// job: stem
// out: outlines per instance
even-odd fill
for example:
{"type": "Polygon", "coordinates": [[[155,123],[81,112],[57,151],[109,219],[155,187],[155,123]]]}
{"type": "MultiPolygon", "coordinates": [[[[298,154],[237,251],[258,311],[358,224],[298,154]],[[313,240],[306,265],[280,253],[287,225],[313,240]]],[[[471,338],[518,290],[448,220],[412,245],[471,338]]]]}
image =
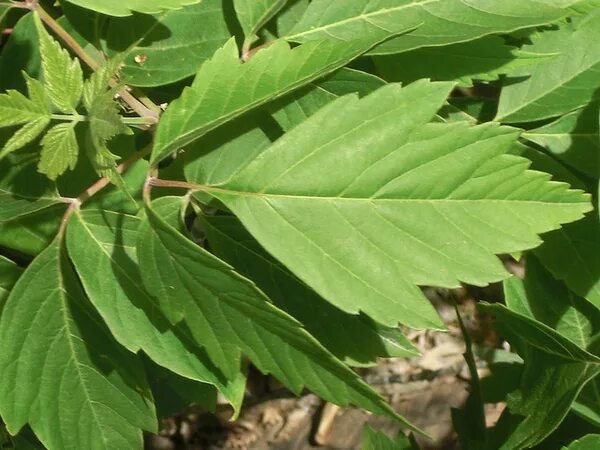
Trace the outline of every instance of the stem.
{"type": "Polygon", "coordinates": [[[82,115],[78,115],[56,114],[51,114],[51,119],[64,121],[73,122],[83,122],[88,120],[87,116],[82,115]]]}
{"type": "MultiPolygon", "coordinates": [[[[84,50],[70,34],[53,18],[48,14],[36,0],[26,0],[24,3],[25,6],[38,14],[40,18],[72,51],[94,71],[99,68],[99,64],[91,57],[84,50]]],[[[159,113],[147,107],[130,93],[126,85],[119,91],[119,95],[139,116],[147,118],[151,124],[158,123],[159,113]]],[[[116,80],[111,80],[109,85],[114,86],[118,84],[116,80]]],[[[160,109],[155,105],[158,110],[160,109]]]]}
{"type": "Polygon", "coordinates": [[[167,187],[197,190],[201,189],[205,187],[204,185],[175,180],[166,180],[153,177],[150,177],[148,181],[149,185],[155,187],[167,187]]]}
{"type": "MultiPolygon", "coordinates": [[[[107,186],[110,182],[107,177],[102,177],[84,191],[75,199],[70,199],[70,204],[63,216],[59,230],[59,235],[63,234],[70,217],[81,205],[107,186]]],[[[115,169],[118,174],[122,174],[131,167],[134,163],[150,154],[152,147],[153,146],[149,145],[148,146],[131,155],[128,159],[119,165],[115,169]]]]}

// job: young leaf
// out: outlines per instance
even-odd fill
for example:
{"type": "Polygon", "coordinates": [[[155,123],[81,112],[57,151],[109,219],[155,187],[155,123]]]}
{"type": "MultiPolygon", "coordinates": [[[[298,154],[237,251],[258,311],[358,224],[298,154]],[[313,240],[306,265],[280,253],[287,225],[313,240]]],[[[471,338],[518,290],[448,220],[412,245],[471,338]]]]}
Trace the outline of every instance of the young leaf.
{"type": "MultiPolygon", "coordinates": [[[[106,93],[109,83],[112,78],[119,70],[121,62],[121,57],[115,57],[107,61],[84,82],[82,93],[83,104],[88,111],[93,108],[95,101],[104,94],[106,93]]],[[[102,102],[102,98],[98,101],[102,102]]]]}
{"type": "Polygon", "coordinates": [[[600,177],[600,140],[598,118],[598,103],[565,115],[550,123],[523,133],[524,138],[543,147],[569,166],[574,168],[589,176],[596,178],[600,177]]]}
{"type": "Polygon", "coordinates": [[[141,219],[132,216],[96,210],[89,210],[76,213],[69,224],[67,234],[68,251],[88,297],[99,312],[117,341],[129,350],[135,353],[142,350],[156,363],[182,376],[216,386],[233,405],[236,410],[240,407],[244,384],[244,378],[239,369],[239,356],[232,355],[233,363],[238,363],[238,370],[232,373],[232,380],[223,380],[218,370],[199,346],[193,340],[188,329],[182,325],[172,327],[160,312],[157,300],[144,290],[135,253],[135,243],[141,219]],[[113,286],[109,291],[106,286],[113,286]]]}
{"type": "Polygon", "coordinates": [[[111,16],[128,16],[136,12],[147,14],[153,14],[172,9],[178,9],[184,6],[198,3],[202,0],[154,0],[150,2],[146,0],[68,0],[70,3],[111,16]]]}
{"type": "Polygon", "coordinates": [[[506,32],[549,23],[569,14],[568,10],[555,6],[555,2],[548,0],[504,0],[500,3],[493,0],[406,0],[350,0],[343,2],[332,2],[328,0],[316,0],[311,2],[308,9],[298,24],[284,37],[288,40],[298,42],[322,39],[350,40],[358,36],[381,36],[385,34],[415,28],[412,32],[379,45],[372,53],[381,54],[398,53],[425,46],[444,45],[472,40],[489,34],[506,32]]]}
{"type": "Polygon", "coordinates": [[[19,92],[14,90],[9,90],[5,93],[0,95],[0,126],[2,127],[26,124],[32,121],[36,121],[42,119],[50,119],[50,114],[48,109],[32,101],[19,92]]]}
{"type": "MultiPolygon", "coordinates": [[[[29,153],[11,154],[0,162],[0,171],[3,175],[0,179],[0,223],[14,220],[37,212],[63,202],[58,193],[53,183],[36,171],[37,154],[29,153]]],[[[0,234],[5,234],[4,229],[0,234]]]]}
{"type": "MultiPolygon", "coordinates": [[[[502,91],[496,119],[506,122],[528,122],[557,116],[582,107],[596,97],[600,82],[598,75],[600,68],[600,46],[588,44],[600,41],[600,14],[594,13],[589,17],[585,18],[572,31],[569,24],[565,24],[563,30],[543,32],[539,37],[539,42],[534,41],[534,45],[526,47],[528,51],[547,52],[556,52],[560,55],[543,62],[532,68],[528,68],[525,75],[531,75],[523,81],[505,86],[502,91]]],[[[517,71],[511,74],[518,78],[522,73],[517,71]]]]}
{"type": "Polygon", "coordinates": [[[169,10],[153,17],[136,15],[125,18],[111,18],[108,23],[106,34],[106,44],[111,53],[115,53],[123,58],[123,66],[121,72],[122,80],[129,85],[138,86],[159,86],[175,82],[195,74],[202,63],[211,57],[213,53],[231,38],[229,27],[231,16],[222,0],[202,0],[202,2],[177,10],[169,10]]]}
{"type": "Polygon", "coordinates": [[[22,273],[22,269],[14,262],[0,255],[0,313],[5,301],[14,285],[22,273]]]}
{"type": "Polygon", "coordinates": [[[252,109],[281,96],[337,69],[369,49],[376,42],[363,39],[346,43],[340,43],[328,41],[312,42],[292,49],[284,42],[276,42],[268,48],[260,51],[244,64],[239,61],[237,48],[233,38],[201,67],[191,87],[185,89],[181,97],[171,103],[161,118],[156,133],[151,163],[156,164],[170,153],[186,145],[222,124],[252,109]],[[228,92],[228,96],[223,96],[222,92],[228,92]]]}
{"type": "Polygon", "coordinates": [[[52,38],[45,28],[40,19],[36,16],[36,23],[40,41],[40,48],[45,85],[48,96],[56,107],[64,113],[76,113],[76,108],[80,102],[83,86],[83,73],[78,59],[72,59],[67,51],[61,47],[59,43],[52,38]]]}
{"type": "Polygon", "coordinates": [[[322,344],[337,357],[352,365],[367,365],[375,362],[377,357],[404,357],[415,356],[420,353],[402,334],[400,330],[379,325],[364,315],[354,315],[345,313],[324,300],[296,278],[284,267],[264,251],[241,225],[236,218],[224,216],[201,216],[197,219],[209,241],[210,248],[218,256],[232,265],[243,275],[254,281],[273,301],[275,305],[293,316],[322,344]],[[362,337],[357,341],[356,336],[362,337]]]}
{"type": "Polygon", "coordinates": [[[538,234],[556,228],[561,223],[578,219],[590,208],[588,197],[580,192],[568,190],[565,184],[550,182],[547,175],[526,170],[528,161],[505,153],[510,150],[517,136],[516,131],[490,124],[470,128],[467,123],[427,124],[444,102],[453,85],[420,81],[403,88],[397,85],[388,85],[359,100],[356,96],[341,97],[286,134],[228,181],[216,186],[198,186],[221,201],[236,214],[261,245],[322,296],[346,312],[355,313],[362,311],[383,324],[396,325],[398,321],[415,328],[444,326],[416,285],[458,286],[460,281],[481,285],[509,276],[493,253],[520,251],[540,244],[538,234]]]}
{"type": "Polygon", "coordinates": [[[65,172],[67,168],[74,169],[76,164],[79,150],[75,130],[75,122],[70,123],[63,123],[53,126],[42,139],[42,147],[38,169],[42,173],[46,174],[52,181],[65,172]]]}
{"type": "Polygon", "coordinates": [[[374,61],[379,72],[388,81],[408,83],[424,78],[441,81],[458,81],[460,85],[468,87],[473,86],[473,80],[490,81],[496,80],[501,75],[522,67],[530,67],[553,56],[549,55],[525,52],[505,44],[503,39],[497,36],[487,36],[473,41],[451,45],[421,48],[399,54],[374,57],[374,61]]]}
{"type": "Polygon", "coordinates": [[[288,0],[233,0],[235,10],[245,36],[244,48],[248,49],[252,43],[257,39],[256,35],[259,29],[263,27],[282,7],[284,7],[288,0]]]}
{"type": "Polygon", "coordinates": [[[165,297],[180,310],[175,310],[186,322],[199,343],[206,346],[207,352],[211,355],[220,351],[215,345],[229,344],[238,348],[264,373],[271,373],[295,393],[299,393],[304,385],[328,401],[343,405],[351,403],[377,413],[396,418],[411,428],[415,428],[399,416],[367,385],[354,373],[327,351],[294,319],[273,305],[265,295],[249,280],[236,273],[233,268],[186,238],[162,218],[155,209],[166,208],[177,213],[180,203],[166,196],[146,206],[147,228],[141,231],[137,248],[140,264],[146,269],[142,272],[143,284],[158,297],[165,297]]]}
{"type": "Polygon", "coordinates": [[[10,432],[14,435],[28,422],[41,442],[50,450],[63,450],[133,448],[142,448],[142,428],[152,431],[157,430],[150,392],[146,384],[142,367],[137,359],[115,343],[101,321],[92,312],[61,247],[61,239],[57,239],[35,259],[23,274],[11,292],[0,317],[0,340],[4,349],[0,354],[0,412],[10,432]]]}
{"type": "Polygon", "coordinates": [[[0,152],[0,159],[4,157],[8,154],[20,149],[36,139],[46,128],[50,121],[50,117],[40,117],[29,122],[24,125],[12,135],[0,152]]]}

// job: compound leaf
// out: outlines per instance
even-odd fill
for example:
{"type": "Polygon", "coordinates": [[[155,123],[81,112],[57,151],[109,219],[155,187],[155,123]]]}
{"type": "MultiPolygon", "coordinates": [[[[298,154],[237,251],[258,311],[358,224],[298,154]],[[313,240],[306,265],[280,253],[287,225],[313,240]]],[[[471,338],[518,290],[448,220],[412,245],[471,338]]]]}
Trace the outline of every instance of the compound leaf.
{"type": "Polygon", "coordinates": [[[88,296],[108,326],[117,341],[134,353],[142,350],[158,364],[184,377],[215,385],[235,407],[239,410],[244,388],[244,378],[239,370],[232,381],[225,380],[203,350],[196,344],[185,326],[171,326],[159,310],[157,300],[144,290],[135,252],[136,237],[141,220],[137,217],[100,210],[88,210],[76,213],[68,227],[67,244],[69,254],[88,296]]]}
{"type": "Polygon", "coordinates": [[[52,181],[65,172],[69,167],[72,171],[76,166],[79,150],[75,130],[75,122],[71,123],[63,123],[53,126],[46,134],[41,141],[42,147],[38,169],[42,173],[46,174],[52,181]]]}
{"type": "Polygon", "coordinates": [[[432,307],[416,285],[458,286],[460,281],[481,285],[508,277],[507,273],[494,253],[515,252],[540,245],[539,234],[556,228],[562,223],[579,219],[590,207],[588,195],[568,190],[566,184],[549,182],[546,174],[526,170],[529,162],[522,158],[506,154],[514,144],[518,132],[492,124],[470,127],[466,122],[427,124],[444,102],[453,84],[420,81],[403,88],[398,85],[388,85],[361,99],[351,95],[335,100],[282,137],[229,180],[216,186],[197,186],[221,201],[236,214],[261,245],[322,296],[346,312],[355,313],[362,311],[383,324],[396,325],[398,321],[415,328],[443,326],[432,307]]]}
{"type": "Polygon", "coordinates": [[[40,19],[36,15],[36,22],[40,43],[40,48],[44,78],[47,95],[55,106],[64,113],[76,113],[76,108],[80,101],[83,88],[83,73],[78,59],[72,59],[67,51],[61,47],[59,43],[52,38],[45,28],[40,19]]]}
{"type": "Polygon", "coordinates": [[[50,117],[40,117],[27,123],[17,130],[6,143],[0,152],[0,159],[4,157],[8,154],[20,149],[36,139],[46,128],[50,121],[50,117]]]}
{"type": "Polygon", "coordinates": [[[351,403],[374,412],[394,417],[413,429],[413,427],[396,414],[380,397],[353,372],[322,347],[296,320],[279,309],[250,281],[235,272],[232,267],[192,242],[162,218],[154,208],[163,209],[165,205],[172,210],[179,211],[178,201],[164,196],[147,207],[148,232],[142,234],[138,241],[138,254],[140,262],[145,269],[142,274],[146,287],[156,295],[171,297],[172,305],[178,305],[181,314],[199,342],[205,345],[209,354],[214,341],[220,346],[225,343],[240,349],[263,372],[273,374],[293,392],[298,394],[304,385],[327,400],[343,405],[351,403]]]}
{"type": "Polygon", "coordinates": [[[148,14],[153,14],[161,12],[165,10],[178,9],[184,6],[198,3],[202,0],[154,0],[150,2],[146,0],[67,0],[69,2],[87,9],[93,10],[107,15],[120,17],[124,16],[128,16],[136,12],[148,14]]]}
{"type": "Polygon", "coordinates": [[[0,341],[3,347],[0,357],[0,411],[9,431],[14,435],[28,422],[41,442],[50,450],[142,448],[141,428],[154,431],[157,426],[150,392],[140,363],[135,356],[127,352],[114,341],[100,319],[93,314],[62,248],[61,239],[57,238],[28,267],[13,289],[4,307],[0,321],[0,341]]]}
{"type": "Polygon", "coordinates": [[[284,7],[288,0],[234,0],[234,7],[239,21],[245,36],[245,40],[244,47],[249,47],[252,42],[257,39],[257,33],[280,9],[284,7]]]}
{"type": "Polygon", "coordinates": [[[209,60],[202,65],[191,87],[185,89],[182,95],[169,106],[163,115],[157,128],[151,162],[155,164],[172,152],[190,143],[220,125],[254,108],[284,95],[297,88],[337,69],[367,50],[373,45],[373,41],[361,40],[344,43],[327,41],[307,43],[290,50],[288,43],[280,41],[256,53],[248,62],[240,64],[237,47],[233,38],[209,60]],[[229,92],[226,97],[222,92],[229,92]]]}
{"type": "Polygon", "coordinates": [[[2,127],[25,124],[40,119],[49,119],[50,115],[48,109],[32,101],[19,92],[14,90],[8,90],[6,93],[0,94],[0,126],[2,127]]]}

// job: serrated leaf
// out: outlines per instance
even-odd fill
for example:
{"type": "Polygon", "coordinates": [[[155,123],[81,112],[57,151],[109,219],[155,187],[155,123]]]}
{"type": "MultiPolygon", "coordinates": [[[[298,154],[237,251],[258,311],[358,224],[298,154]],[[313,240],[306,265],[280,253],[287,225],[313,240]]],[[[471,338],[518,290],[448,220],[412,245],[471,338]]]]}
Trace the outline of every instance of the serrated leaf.
{"type": "Polygon", "coordinates": [[[589,214],[584,219],[568,225],[545,236],[545,244],[535,250],[536,255],[547,269],[558,279],[562,281],[575,293],[585,298],[598,308],[600,308],[600,254],[597,250],[600,246],[600,225],[597,214],[589,214]]]}
{"type": "Polygon", "coordinates": [[[364,428],[362,447],[362,450],[410,450],[414,448],[407,437],[400,433],[394,440],[382,432],[377,432],[367,424],[364,428]]]}
{"type": "Polygon", "coordinates": [[[436,47],[425,47],[395,55],[379,56],[374,57],[375,64],[381,75],[388,81],[409,83],[425,77],[438,81],[457,81],[462,86],[469,87],[473,86],[473,80],[488,81],[496,80],[501,75],[522,67],[531,67],[556,55],[548,55],[524,52],[514,47],[506,45],[503,39],[497,36],[488,36],[468,42],[436,47]]]}
{"type": "Polygon", "coordinates": [[[284,42],[277,42],[254,55],[248,62],[241,64],[238,58],[238,52],[234,40],[230,40],[223,48],[217,51],[211,60],[203,64],[190,88],[186,88],[180,98],[171,103],[163,115],[157,128],[151,161],[154,165],[172,152],[186,145],[227,121],[231,120],[252,109],[286,94],[302,86],[339,68],[371,47],[376,42],[363,40],[344,43],[326,41],[309,43],[292,49],[284,42]],[[222,92],[228,92],[228,96],[223,96],[222,92]]]}
{"type": "Polygon", "coordinates": [[[0,355],[0,411],[9,431],[14,435],[28,422],[42,443],[50,450],[62,450],[136,448],[142,448],[142,428],[152,431],[157,430],[151,398],[139,361],[116,344],[102,323],[92,312],[61,247],[61,242],[59,237],[35,259],[23,274],[11,292],[0,318],[0,340],[4,348],[0,355]]]}
{"type": "MultiPolygon", "coordinates": [[[[61,203],[64,201],[59,195],[54,185],[45,177],[36,172],[37,155],[29,153],[18,153],[10,155],[0,162],[0,171],[3,175],[0,179],[0,223],[15,220],[61,203]]],[[[5,234],[4,230],[0,234],[5,234]]]]}
{"type": "Polygon", "coordinates": [[[221,0],[204,0],[200,3],[177,10],[171,10],[152,17],[135,15],[127,18],[111,18],[108,23],[106,34],[106,45],[111,53],[119,54],[124,58],[121,74],[123,82],[135,86],[158,86],[175,82],[195,74],[202,63],[211,57],[213,53],[231,38],[228,24],[233,17],[221,0]]]}
{"type": "Polygon", "coordinates": [[[40,50],[46,90],[48,96],[54,105],[63,112],[68,113],[76,113],[76,108],[80,102],[83,86],[83,73],[78,59],[72,59],[67,51],[61,47],[59,43],[52,38],[45,28],[40,19],[36,15],[36,22],[40,43],[40,50]]]}
{"type": "MultiPolygon", "coordinates": [[[[444,45],[472,40],[489,34],[507,32],[533,26],[546,24],[564,17],[570,13],[568,9],[558,7],[555,2],[535,0],[504,0],[500,3],[495,0],[351,0],[343,2],[332,2],[328,0],[314,0],[311,4],[300,21],[284,38],[296,42],[320,39],[330,39],[346,41],[359,36],[378,36],[388,33],[414,28],[414,31],[379,45],[370,53],[379,54],[398,53],[426,46],[444,45]]],[[[568,4],[575,4],[574,0],[568,4]]]]}
{"type": "Polygon", "coordinates": [[[5,301],[14,285],[20,276],[23,270],[14,262],[0,255],[0,313],[5,301]]]}
{"type": "Polygon", "coordinates": [[[9,90],[5,93],[0,95],[0,127],[19,125],[45,118],[49,119],[50,115],[47,109],[42,108],[37,104],[33,102],[19,92],[14,90],[9,90]]]}
{"type": "Polygon", "coordinates": [[[106,92],[110,81],[114,75],[118,72],[121,61],[121,57],[115,57],[107,61],[88,78],[84,83],[82,94],[83,104],[88,111],[92,109],[95,101],[106,92]]]}
{"type": "Polygon", "coordinates": [[[37,138],[46,128],[50,121],[50,117],[41,117],[27,123],[17,130],[5,144],[5,145],[0,152],[0,159],[5,157],[6,155],[22,148],[37,138]]]}
{"type": "Polygon", "coordinates": [[[600,142],[598,118],[598,104],[591,104],[590,106],[565,115],[550,123],[523,133],[524,138],[543,147],[569,166],[574,168],[594,178],[598,178],[600,174],[600,142]]]}
{"type": "MultiPolygon", "coordinates": [[[[145,269],[142,275],[146,287],[157,296],[166,296],[197,337],[198,342],[206,345],[208,354],[212,354],[213,341],[219,346],[225,343],[241,349],[263,373],[271,373],[295,393],[299,393],[304,385],[326,400],[343,405],[351,403],[377,413],[393,417],[414,428],[398,415],[372,390],[349,369],[327,351],[291,317],[273,305],[265,295],[250,281],[235,272],[232,267],[209,253],[189,240],[158,215],[153,206],[147,205],[146,210],[148,222],[146,230],[141,233],[137,247],[139,260],[145,269]]],[[[173,198],[164,197],[153,203],[159,205],[173,203],[173,198]]]]}
{"type": "Polygon", "coordinates": [[[600,434],[589,434],[580,439],[573,442],[567,447],[563,447],[563,450],[594,450],[600,447],[600,434]]]}
{"type": "MultiPolygon", "coordinates": [[[[561,54],[529,69],[525,75],[529,75],[525,80],[504,86],[501,95],[496,120],[507,122],[529,122],[554,117],[574,110],[583,106],[597,97],[597,91],[600,86],[600,47],[589,43],[600,41],[600,14],[596,13],[579,22],[574,28],[565,23],[559,31],[546,31],[540,34],[532,46],[525,47],[528,51],[555,52],[561,54]]],[[[516,70],[512,75],[518,78],[522,73],[516,70]]]]}
{"type": "Polygon", "coordinates": [[[93,10],[107,15],[120,17],[123,16],[128,16],[136,12],[147,14],[153,14],[172,9],[179,9],[187,5],[192,5],[200,2],[202,0],[154,0],[150,2],[146,0],[67,0],[69,2],[87,9],[93,10]]]}
{"type": "Polygon", "coordinates": [[[260,289],[268,295],[275,305],[293,316],[322,344],[338,358],[351,365],[367,365],[375,362],[377,357],[404,357],[415,356],[420,353],[402,334],[400,330],[379,325],[364,315],[355,315],[347,314],[325,301],[291,274],[288,270],[264,251],[234,217],[221,216],[200,216],[198,220],[208,239],[211,250],[218,256],[232,265],[243,275],[254,281],[260,289]]]}
{"type": "Polygon", "coordinates": [[[245,39],[244,47],[248,48],[253,41],[257,39],[256,35],[259,29],[263,27],[280,9],[284,7],[288,0],[233,0],[236,15],[244,33],[245,39]]]}
{"type": "Polygon", "coordinates": [[[73,170],[76,164],[79,151],[75,130],[75,123],[62,123],[53,126],[46,134],[41,141],[42,147],[38,169],[42,173],[46,174],[51,180],[55,180],[69,168],[73,170]]]}
{"type": "Polygon", "coordinates": [[[97,210],[76,212],[68,227],[67,234],[68,252],[89,298],[101,315],[117,341],[129,350],[135,353],[142,350],[156,363],[184,377],[214,385],[220,390],[237,411],[240,407],[245,381],[240,369],[232,374],[235,378],[231,380],[224,380],[206,354],[193,340],[188,329],[182,325],[172,327],[160,312],[157,300],[144,289],[135,252],[135,243],[141,219],[131,216],[97,210]]]}
{"type": "Polygon", "coordinates": [[[560,223],[578,219],[590,208],[588,197],[580,192],[568,190],[565,184],[548,182],[549,175],[527,171],[528,160],[503,154],[510,150],[517,136],[517,131],[489,124],[469,128],[468,123],[427,124],[444,102],[453,85],[420,81],[403,88],[397,85],[388,85],[359,100],[356,96],[341,97],[286,134],[228,181],[215,186],[197,186],[221,201],[236,214],[261,245],[322,296],[346,312],[355,313],[361,310],[382,324],[395,325],[400,322],[415,328],[443,326],[429,302],[425,300],[417,285],[458,286],[460,281],[480,285],[508,277],[507,273],[494,253],[513,252],[540,245],[538,234],[556,228],[560,223]]]}

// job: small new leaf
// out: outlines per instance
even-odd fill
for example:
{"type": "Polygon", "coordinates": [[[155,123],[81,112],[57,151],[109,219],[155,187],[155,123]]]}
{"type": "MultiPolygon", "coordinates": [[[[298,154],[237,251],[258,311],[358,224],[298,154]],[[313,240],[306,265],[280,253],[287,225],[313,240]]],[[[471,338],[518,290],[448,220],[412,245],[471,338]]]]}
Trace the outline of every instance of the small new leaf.
{"type": "Polygon", "coordinates": [[[121,62],[121,58],[118,56],[107,61],[86,80],[83,87],[83,103],[86,109],[89,111],[98,97],[105,93],[113,76],[118,72],[121,62]]]}
{"type": "Polygon", "coordinates": [[[42,147],[40,160],[38,166],[38,170],[42,173],[46,174],[50,179],[54,180],[65,172],[69,168],[73,170],[77,161],[79,150],[75,130],[75,123],[61,123],[52,127],[42,139],[42,147]]]}
{"type": "Polygon", "coordinates": [[[83,87],[83,73],[78,59],[72,59],[67,51],[61,47],[59,43],[52,38],[46,30],[40,19],[36,15],[36,21],[40,42],[40,47],[45,84],[47,93],[53,104],[60,110],[65,113],[75,113],[81,98],[83,87]]]}
{"type": "Polygon", "coordinates": [[[15,90],[9,90],[5,93],[0,95],[0,127],[19,125],[45,117],[49,118],[50,114],[47,108],[29,99],[19,92],[15,90]]]}

